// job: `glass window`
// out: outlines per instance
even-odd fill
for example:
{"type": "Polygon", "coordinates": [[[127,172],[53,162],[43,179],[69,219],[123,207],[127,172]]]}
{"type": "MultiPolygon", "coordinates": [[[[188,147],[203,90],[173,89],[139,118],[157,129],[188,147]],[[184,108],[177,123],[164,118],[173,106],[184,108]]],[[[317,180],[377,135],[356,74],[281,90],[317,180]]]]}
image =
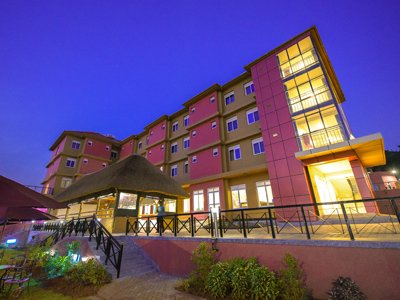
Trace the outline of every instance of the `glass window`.
{"type": "Polygon", "coordinates": [[[73,140],[71,146],[72,149],[76,149],[76,150],[80,149],[80,147],[81,143],[77,141],[73,140]]]}
{"type": "Polygon", "coordinates": [[[231,118],[226,121],[227,125],[227,131],[229,132],[234,131],[238,129],[238,122],[237,117],[232,117],[234,118],[231,118]]]}
{"type": "Polygon", "coordinates": [[[61,188],[65,188],[69,187],[72,183],[72,179],[71,178],[67,178],[63,177],[61,180],[61,185],[60,183],[61,188]]]}
{"type": "Polygon", "coordinates": [[[245,95],[249,95],[253,93],[254,93],[254,84],[252,80],[251,82],[247,83],[244,85],[245,95]]]}
{"type": "Polygon", "coordinates": [[[214,129],[217,127],[217,123],[215,121],[211,123],[211,128],[214,129]]]}
{"type": "Polygon", "coordinates": [[[184,173],[187,174],[189,170],[189,165],[188,161],[185,161],[184,164],[184,173]]]}
{"type": "Polygon", "coordinates": [[[178,130],[178,122],[174,122],[172,125],[172,131],[174,132],[178,130]]]}
{"type": "Polygon", "coordinates": [[[246,112],[247,116],[247,121],[249,125],[254,123],[259,120],[259,117],[258,108],[253,108],[255,109],[252,109],[246,112]]]}
{"type": "Polygon", "coordinates": [[[228,105],[234,102],[235,100],[234,92],[231,92],[229,93],[225,95],[224,94],[225,104],[228,105]]]}
{"type": "Polygon", "coordinates": [[[116,151],[112,151],[111,154],[111,159],[117,159],[118,156],[118,152],[116,151]]]}
{"type": "Polygon", "coordinates": [[[178,169],[177,165],[173,165],[172,167],[171,165],[171,177],[173,177],[177,176],[178,170],[178,169]]]}
{"type": "Polygon", "coordinates": [[[126,193],[120,192],[119,197],[118,209],[136,209],[136,205],[138,197],[138,195],[136,194],[130,193],[126,193]]]}
{"type": "Polygon", "coordinates": [[[194,211],[200,211],[204,210],[204,195],[203,190],[198,190],[193,192],[193,199],[194,211]]]}
{"type": "Polygon", "coordinates": [[[231,186],[232,201],[232,205],[234,209],[237,208],[243,208],[248,206],[247,204],[246,187],[244,183],[243,185],[241,185],[231,186]]]}
{"type": "Polygon", "coordinates": [[[75,167],[76,161],[76,160],[71,158],[67,158],[66,163],[66,167],[73,168],[75,167]]]}
{"type": "Polygon", "coordinates": [[[189,124],[189,116],[188,115],[184,117],[184,127],[187,127],[189,124]]]}
{"type": "Polygon", "coordinates": [[[189,213],[190,211],[190,198],[185,198],[183,201],[183,212],[185,213],[189,213]]]}
{"type": "Polygon", "coordinates": [[[214,158],[216,156],[218,156],[218,151],[219,153],[218,148],[214,148],[213,150],[213,154],[214,158]]]}
{"type": "Polygon", "coordinates": [[[186,149],[190,147],[190,137],[185,137],[187,138],[184,138],[183,144],[183,148],[186,149]]]}
{"type": "Polygon", "coordinates": [[[257,191],[258,196],[259,206],[264,206],[273,205],[273,197],[271,185],[269,180],[265,181],[258,182],[256,183],[257,191]]]}
{"type": "Polygon", "coordinates": [[[164,200],[164,204],[165,212],[176,213],[176,200],[174,199],[165,198],[164,200]]]}
{"type": "Polygon", "coordinates": [[[252,140],[253,155],[257,155],[265,152],[263,140],[262,138],[257,138],[259,139],[252,140]]]}
{"type": "Polygon", "coordinates": [[[209,210],[211,211],[212,208],[215,208],[220,207],[220,200],[219,187],[215,187],[213,188],[209,188],[208,191],[208,196],[209,210]]]}
{"type": "Polygon", "coordinates": [[[192,159],[192,163],[196,163],[197,161],[197,156],[193,156],[192,159]]]}
{"type": "Polygon", "coordinates": [[[235,145],[237,146],[233,146],[228,149],[229,155],[229,157],[230,161],[237,160],[241,159],[241,154],[240,145],[235,145]]]}
{"type": "Polygon", "coordinates": [[[139,142],[138,145],[138,149],[141,149],[142,147],[142,142],[139,142]]]}
{"type": "Polygon", "coordinates": [[[173,143],[171,146],[171,153],[176,153],[178,150],[178,144],[177,143],[173,143]]]}

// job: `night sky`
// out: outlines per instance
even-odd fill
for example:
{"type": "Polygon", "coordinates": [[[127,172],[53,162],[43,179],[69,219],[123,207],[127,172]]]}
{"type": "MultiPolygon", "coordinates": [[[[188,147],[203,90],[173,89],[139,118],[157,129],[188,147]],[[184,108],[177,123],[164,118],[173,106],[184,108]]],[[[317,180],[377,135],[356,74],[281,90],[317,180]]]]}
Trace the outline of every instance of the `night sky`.
{"type": "Polygon", "coordinates": [[[399,58],[400,54],[400,1],[217,1],[160,1],[73,1],[69,0],[41,1],[1,0],[0,8],[0,174],[25,184],[40,185],[51,154],[48,149],[63,130],[93,131],[106,134],[110,133],[121,139],[142,131],[144,126],[164,114],[171,114],[182,108],[182,103],[215,83],[223,84],[242,73],[244,66],[313,25],[317,26],[346,98],[344,108],[355,137],[380,132],[384,135],[386,149],[396,150],[400,144],[399,58]]]}

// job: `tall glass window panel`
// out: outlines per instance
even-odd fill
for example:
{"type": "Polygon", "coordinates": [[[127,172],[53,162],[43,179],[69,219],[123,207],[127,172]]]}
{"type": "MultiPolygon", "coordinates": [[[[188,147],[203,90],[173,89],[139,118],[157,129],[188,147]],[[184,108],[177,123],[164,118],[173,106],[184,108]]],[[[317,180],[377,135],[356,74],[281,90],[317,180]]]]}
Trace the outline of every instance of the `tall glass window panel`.
{"type": "Polygon", "coordinates": [[[189,213],[190,211],[190,198],[185,198],[183,201],[183,212],[185,213],[189,213]]]}
{"type": "Polygon", "coordinates": [[[119,197],[118,209],[130,209],[135,210],[138,196],[137,194],[127,193],[120,192],[119,197]]]}
{"type": "Polygon", "coordinates": [[[166,198],[164,200],[164,207],[166,212],[175,213],[176,213],[176,199],[172,199],[166,198]]]}
{"type": "Polygon", "coordinates": [[[234,209],[237,208],[243,208],[248,206],[247,202],[246,187],[244,184],[242,185],[232,186],[231,189],[232,201],[232,205],[234,209]]]}
{"type": "Polygon", "coordinates": [[[213,188],[209,188],[208,191],[208,199],[210,211],[211,211],[212,208],[215,208],[220,207],[220,200],[219,187],[215,187],[213,188]]]}
{"type": "Polygon", "coordinates": [[[258,198],[259,202],[259,206],[264,206],[273,205],[273,197],[271,185],[269,180],[265,181],[258,182],[256,183],[258,198]]]}
{"type": "Polygon", "coordinates": [[[198,190],[193,192],[193,202],[194,210],[196,211],[200,211],[204,210],[204,195],[203,190],[198,190]]]}

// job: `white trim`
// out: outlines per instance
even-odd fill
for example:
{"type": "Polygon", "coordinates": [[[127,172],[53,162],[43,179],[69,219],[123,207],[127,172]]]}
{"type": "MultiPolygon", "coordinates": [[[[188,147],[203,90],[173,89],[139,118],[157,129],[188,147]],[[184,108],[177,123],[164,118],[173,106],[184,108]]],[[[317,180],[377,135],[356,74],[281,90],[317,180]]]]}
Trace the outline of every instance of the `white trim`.
{"type": "Polygon", "coordinates": [[[249,95],[253,94],[253,92],[249,94],[246,93],[246,88],[252,85],[254,86],[254,82],[252,81],[249,82],[245,84],[244,85],[244,92],[246,96],[249,95]]]}
{"type": "Polygon", "coordinates": [[[214,157],[218,156],[219,152],[218,148],[214,148],[213,151],[213,155],[214,157]]]}
{"type": "Polygon", "coordinates": [[[192,163],[197,163],[197,156],[192,156],[192,163]]]}
{"type": "Polygon", "coordinates": [[[255,107],[251,109],[246,111],[247,124],[249,125],[253,124],[259,120],[252,122],[254,123],[249,123],[249,117],[248,119],[249,114],[255,114],[253,113],[258,112],[258,107],[255,107]]]}
{"type": "Polygon", "coordinates": [[[259,155],[263,153],[265,153],[265,145],[262,146],[264,146],[264,151],[261,151],[261,148],[260,151],[262,152],[258,153],[255,153],[254,149],[254,145],[258,143],[262,143],[264,144],[263,142],[263,138],[262,137],[252,140],[252,145],[253,155],[259,155]]]}
{"type": "Polygon", "coordinates": [[[211,128],[214,129],[217,127],[217,123],[218,122],[214,121],[212,122],[211,123],[211,128]]]}
{"type": "Polygon", "coordinates": [[[178,174],[178,166],[176,165],[172,165],[171,168],[171,177],[176,177],[178,174]]]}

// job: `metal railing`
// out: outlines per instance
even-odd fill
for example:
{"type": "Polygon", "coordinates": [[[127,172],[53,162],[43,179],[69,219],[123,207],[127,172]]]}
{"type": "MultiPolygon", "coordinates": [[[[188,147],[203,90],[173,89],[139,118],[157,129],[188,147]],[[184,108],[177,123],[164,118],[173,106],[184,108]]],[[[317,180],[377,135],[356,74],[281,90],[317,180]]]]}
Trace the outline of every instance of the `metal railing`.
{"type": "Polygon", "coordinates": [[[47,231],[54,232],[40,243],[45,246],[49,239],[52,239],[52,246],[60,240],[67,236],[71,237],[75,232],[75,236],[81,235],[82,237],[88,235],[90,242],[92,238],[95,238],[96,244],[96,250],[101,249],[105,255],[105,264],[111,263],[117,271],[117,278],[119,278],[120,274],[123,251],[123,244],[120,244],[96,217],[94,214],[92,218],[87,218],[73,219],[66,223],[56,223],[36,224],[31,228],[36,231],[47,231]]]}
{"type": "Polygon", "coordinates": [[[200,237],[241,237],[246,238],[250,235],[256,238],[270,238],[285,237],[292,238],[300,235],[309,239],[313,236],[322,238],[345,237],[355,240],[355,235],[364,238],[363,234],[396,234],[400,232],[400,215],[399,210],[400,198],[382,198],[380,199],[368,199],[321,203],[261,207],[226,210],[220,210],[218,215],[208,212],[200,212],[169,215],[162,218],[148,217],[141,218],[127,217],[125,234],[146,235],[164,235],[200,237]],[[370,213],[358,213],[357,211],[361,205],[370,213]],[[384,210],[386,214],[380,214],[378,210],[384,210]]]}
{"type": "Polygon", "coordinates": [[[298,137],[300,146],[302,150],[306,150],[334,144],[345,141],[344,129],[342,125],[335,126],[323,129],[310,133],[304,134],[298,137]]]}

